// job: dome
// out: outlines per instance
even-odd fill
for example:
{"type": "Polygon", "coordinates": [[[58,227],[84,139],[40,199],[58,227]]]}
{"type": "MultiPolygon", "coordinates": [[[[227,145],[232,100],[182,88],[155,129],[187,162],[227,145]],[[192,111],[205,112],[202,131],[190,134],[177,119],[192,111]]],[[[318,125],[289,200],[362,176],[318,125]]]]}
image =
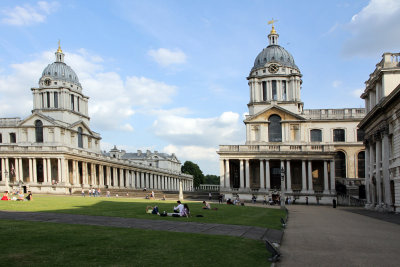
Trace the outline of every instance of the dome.
{"type": "Polygon", "coordinates": [[[66,82],[73,84],[74,84],[80,87],[81,86],[79,82],[78,78],[76,74],[72,69],[71,67],[66,64],[62,62],[55,62],[53,63],[48,65],[43,71],[41,79],[46,77],[47,78],[51,78],[52,80],[56,80],[66,82]]]}
{"type": "Polygon", "coordinates": [[[269,45],[269,46],[263,49],[258,55],[255,60],[253,68],[254,69],[260,68],[265,66],[265,64],[274,62],[282,65],[288,67],[294,68],[298,70],[299,70],[295,63],[292,55],[286,50],[282,47],[278,45],[269,45]]]}

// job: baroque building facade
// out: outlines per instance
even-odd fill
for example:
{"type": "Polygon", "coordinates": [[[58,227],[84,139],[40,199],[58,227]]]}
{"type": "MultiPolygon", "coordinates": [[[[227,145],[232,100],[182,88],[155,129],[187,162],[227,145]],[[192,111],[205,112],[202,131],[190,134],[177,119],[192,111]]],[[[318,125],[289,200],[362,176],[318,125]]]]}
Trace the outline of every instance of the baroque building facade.
{"type": "Polygon", "coordinates": [[[400,211],[400,53],[384,53],[381,60],[376,66],[374,71],[365,83],[366,86],[361,98],[365,100],[365,104],[367,111],[366,117],[360,122],[359,126],[365,133],[366,161],[366,178],[367,208],[383,211],[400,211]]]}
{"type": "Polygon", "coordinates": [[[244,121],[246,128],[246,143],[242,145],[220,145],[218,153],[220,157],[220,188],[229,198],[239,193],[242,198],[250,198],[252,194],[267,195],[273,198],[278,197],[283,192],[298,203],[331,203],[336,196],[335,183],[338,178],[347,179],[352,178],[362,180],[365,175],[365,151],[362,141],[361,133],[357,129],[357,125],[365,115],[365,109],[361,108],[327,109],[303,109],[304,104],[301,100],[302,75],[291,54],[277,43],[279,36],[272,24],[272,29],[268,37],[270,44],[258,54],[248,77],[250,101],[247,105],[249,112],[244,121]]]}
{"type": "Polygon", "coordinates": [[[0,189],[22,188],[38,193],[72,193],[83,188],[144,188],[176,191],[182,186],[183,190],[191,190],[193,186],[193,176],[181,173],[179,160],[173,155],[153,153],[153,158],[148,158],[148,162],[144,159],[132,160],[112,150],[108,153],[103,153],[100,148],[101,135],[90,128],[90,118],[88,114],[88,96],[84,95],[82,87],[76,74],[64,61],[64,54],[60,47],[55,53],[56,61],[45,68],[39,81],[39,87],[31,89],[33,96],[33,107],[32,114],[25,119],[15,118],[0,118],[0,189]]]}

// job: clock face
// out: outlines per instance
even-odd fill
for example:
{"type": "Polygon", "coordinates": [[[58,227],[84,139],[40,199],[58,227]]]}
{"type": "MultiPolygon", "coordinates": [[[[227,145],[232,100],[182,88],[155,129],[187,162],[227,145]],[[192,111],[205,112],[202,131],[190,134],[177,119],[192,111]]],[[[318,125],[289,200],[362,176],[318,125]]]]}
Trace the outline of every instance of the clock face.
{"type": "Polygon", "coordinates": [[[50,79],[46,79],[44,82],[44,83],[46,86],[50,86],[51,84],[51,80],[50,79]]]}
{"type": "Polygon", "coordinates": [[[279,66],[275,64],[271,64],[268,68],[268,71],[271,73],[277,73],[279,69],[279,66]]]}

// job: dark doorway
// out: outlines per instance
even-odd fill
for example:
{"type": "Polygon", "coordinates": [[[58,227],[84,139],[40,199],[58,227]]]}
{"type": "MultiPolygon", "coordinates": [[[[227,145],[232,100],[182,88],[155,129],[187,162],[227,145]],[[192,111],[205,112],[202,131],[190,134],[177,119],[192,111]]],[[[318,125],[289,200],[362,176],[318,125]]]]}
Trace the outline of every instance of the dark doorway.
{"type": "Polygon", "coordinates": [[[297,191],[302,189],[302,162],[300,161],[291,161],[291,174],[292,190],[296,190],[297,191]]]}
{"type": "Polygon", "coordinates": [[[231,160],[229,161],[230,175],[231,173],[230,178],[231,187],[234,188],[240,188],[240,164],[239,160],[231,160]]]}
{"type": "Polygon", "coordinates": [[[271,160],[270,163],[270,171],[271,189],[274,190],[280,190],[281,188],[281,172],[280,161],[275,160],[271,160]]]}
{"type": "Polygon", "coordinates": [[[44,182],[43,167],[43,159],[37,159],[36,162],[37,179],[37,182],[44,182]]]}

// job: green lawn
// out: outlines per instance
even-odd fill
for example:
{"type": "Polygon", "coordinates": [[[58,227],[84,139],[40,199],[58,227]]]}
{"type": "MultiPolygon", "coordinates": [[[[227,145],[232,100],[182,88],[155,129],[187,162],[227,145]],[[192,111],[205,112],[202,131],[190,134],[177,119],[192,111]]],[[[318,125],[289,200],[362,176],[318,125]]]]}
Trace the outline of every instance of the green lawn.
{"type": "Polygon", "coordinates": [[[91,226],[76,225],[36,222],[29,222],[0,220],[0,230],[2,241],[0,245],[0,261],[2,266],[269,266],[268,254],[263,243],[259,241],[235,237],[217,236],[170,232],[91,226]]]}
{"type": "Polygon", "coordinates": [[[92,197],[50,196],[34,195],[34,201],[29,202],[5,201],[0,201],[0,210],[31,211],[53,212],[77,214],[110,216],[117,217],[125,217],[142,218],[160,220],[174,220],[210,223],[230,224],[256,226],[277,229],[281,229],[280,217],[284,217],[284,211],[279,209],[275,209],[244,206],[234,206],[223,204],[212,204],[212,207],[218,208],[218,210],[203,210],[200,202],[187,202],[190,208],[192,217],[188,218],[162,217],[145,213],[146,206],[151,206],[158,205],[160,212],[164,211],[171,212],[176,202],[168,201],[155,201],[140,199],[92,197]],[[199,214],[205,217],[195,217],[199,214]]]}

